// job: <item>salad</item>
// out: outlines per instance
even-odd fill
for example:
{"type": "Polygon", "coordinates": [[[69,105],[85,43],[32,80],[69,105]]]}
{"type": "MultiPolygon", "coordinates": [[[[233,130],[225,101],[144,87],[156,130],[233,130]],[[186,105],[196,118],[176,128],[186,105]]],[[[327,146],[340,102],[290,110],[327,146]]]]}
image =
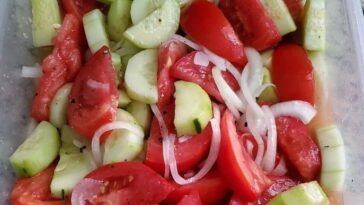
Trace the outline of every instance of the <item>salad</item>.
{"type": "Polygon", "coordinates": [[[342,192],[345,174],[345,156],[343,140],[333,115],[325,62],[325,0],[119,0],[32,0],[32,21],[33,43],[45,57],[39,59],[40,66],[23,66],[22,73],[24,77],[37,79],[37,88],[32,102],[31,115],[37,123],[33,131],[9,158],[17,179],[9,196],[12,204],[19,205],[105,204],[134,205],[167,204],[189,205],[212,204],[247,205],[257,204],[280,205],[315,205],[342,204],[342,192]]]}

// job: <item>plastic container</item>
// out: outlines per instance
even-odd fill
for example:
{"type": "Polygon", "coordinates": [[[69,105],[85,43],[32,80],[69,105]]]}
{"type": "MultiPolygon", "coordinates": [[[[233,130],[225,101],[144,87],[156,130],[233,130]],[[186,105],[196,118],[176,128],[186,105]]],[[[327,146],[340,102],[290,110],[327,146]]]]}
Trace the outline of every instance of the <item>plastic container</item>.
{"type": "MultiPolygon", "coordinates": [[[[344,193],[344,200],[347,205],[364,204],[364,95],[364,20],[359,0],[327,0],[327,59],[332,88],[332,92],[337,123],[343,134],[346,148],[347,164],[346,185],[344,193]]],[[[35,65],[37,53],[36,49],[32,48],[30,24],[30,13],[29,0],[1,0],[0,13],[0,205],[9,204],[8,195],[14,180],[14,176],[8,162],[8,157],[23,140],[32,127],[29,113],[31,100],[34,93],[34,80],[21,78],[21,65],[35,65]]]]}

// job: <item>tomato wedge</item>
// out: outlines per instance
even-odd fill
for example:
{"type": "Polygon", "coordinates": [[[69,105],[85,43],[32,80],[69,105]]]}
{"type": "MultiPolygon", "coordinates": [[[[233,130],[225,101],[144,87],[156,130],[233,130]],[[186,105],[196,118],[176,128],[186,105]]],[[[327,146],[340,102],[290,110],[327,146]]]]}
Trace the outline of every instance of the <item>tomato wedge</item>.
{"type": "Polygon", "coordinates": [[[188,195],[192,192],[197,192],[201,200],[202,204],[209,205],[222,204],[222,201],[229,195],[229,190],[224,180],[220,175],[217,169],[213,168],[207,175],[197,182],[181,186],[176,184],[175,185],[177,188],[169,195],[165,201],[166,204],[175,204],[181,200],[184,196],[188,195]]]}
{"type": "Polygon", "coordinates": [[[236,34],[233,28],[229,22],[218,7],[212,3],[207,1],[195,1],[182,13],[180,23],[184,31],[193,39],[218,55],[242,67],[247,63],[247,59],[244,53],[243,45],[239,38],[236,34]]]}
{"type": "Polygon", "coordinates": [[[82,24],[72,13],[65,16],[62,25],[53,41],[55,47],[50,55],[45,58],[42,65],[43,75],[40,79],[32,104],[31,116],[38,121],[48,120],[49,116],[49,108],[52,100],[58,89],[66,83],[73,80],[77,74],[81,66],[81,57],[80,44],[82,32],[82,24]]]}
{"type": "Polygon", "coordinates": [[[291,15],[295,22],[299,23],[300,22],[301,22],[303,15],[304,7],[303,0],[284,0],[285,3],[287,7],[288,8],[291,15]]]}
{"type": "MultiPolygon", "coordinates": [[[[179,172],[183,173],[192,169],[200,163],[204,159],[208,152],[210,147],[212,132],[211,126],[209,124],[200,134],[192,136],[192,138],[186,141],[181,143],[176,140],[175,145],[175,152],[177,165],[179,172]]],[[[150,135],[147,145],[147,149],[145,163],[159,173],[164,174],[164,166],[162,143],[162,137],[160,133],[160,128],[157,120],[155,117],[152,121],[150,135]]],[[[160,109],[167,127],[170,133],[176,133],[174,126],[174,103],[171,104],[160,109]]]]}
{"type": "Polygon", "coordinates": [[[260,51],[271,47],[277,44],[281,40],[281,36],[277,28],[272,19],[267,12],[263,6],[260,0],[220,0],[220,7],[233,26],[240,38],[246,46],[250,46],[260,51]]]}
{"type": "MultiPolygon", "coordinates": [[[[170,72],[173,77],[179,79],[195,83],[201,86],[209,95],[213,97],[220,102],[224,102],[216,85],[212,76],[212,72],[213,64],[210,63],[207,67],[194,64],[194,58],[197,52],[198,51],[194,51],[185,56],[175,63],[170,72]]],[[[239,85],[233,76],[228,72],[223,72],[223,77],[233,90],[237,91],[239,89],[239,85]]]]}
{"type": "Polygon", "coordinates": [[[272,59],[272,76],[273,82],[276,86],[278,96],[281,101],[297,100],[301,100],[309,102],[313,105],[315,101],[315,91],[314,70],[311,62],[305,50],[301,46],[293,44],[287,44],[279,47],[274,51],[272,59]]]}
{"type": "MultiPolygon", "coordinates": [[[[266,204],[278,194],[287,190],[292,187],[297,185],[298,181],[292,179],[286,176],[279,177],[271,176],[270,178],[273,182],[271,186],[265,191],[255,203],[256,204],[266,204]]],[[[236,195],[233,195],[229,202],[229,205],[248,205],[252,202],[248,202],[241,199],[236,195]]]]}
{"type": "Polygon", "coordinates": [[[92,10],[97,8],[97,4],[96,0],[62,0],[63,8],[65,9],[66,13],[71,13],[75,15],[78,19],[82,20],[83,16],[83,15],[92,10]]]}
{"type": "Polygon", "coordinates": [[[184,196],[181,200],[177,205],[202,205],[200,197],[198,192],[196,191],[194,191],[189,194],[184,196]]]}
{"type": "Polygon", "coordinates": [[[170,40],[162,44],[159,49],[158,64],[158,93],[159,98],[158,102],[158,106],[161,107],[166,105],[170,102],[173,97],[174,91],[174,80],[170,75],[169,71],[176,61],[183,57],[187,52],[187,46],[179,41],[170,40]]]}
{"type": "Polygon", "coordinates": [[[248,201],[256,201],[263,192],[268,188],[271,183],[268,177],[264,175],[263,171],[256,165],[250,156],[245,149],[245,148],[240,145],[236,131],[233,117],[230,111],[226,110],[223,115],[221,123],[221,140],[220,151],[217,163],[220,172],[227,182],[230,187],[239,197],[248,201]]]}
{"type": "Polygon", "coordinates": [[[70,205],[70,200],[59,200],[52,198],[50,188],[52,178],[55,167],[53,165],[48,168],[35,176],[30,178],[23,178],[16,181],[14,186],[10,194],[10,200],[13,205],[70,205]]]}
{"type": "Polygon", "coordinates": [[[321,166],[320,151],[318,147],[314,142],[310,136],[308,128],[299,120],[295,118],[289,117],[277,117],[276,120],[277,131],[278,141],[278,145],[292,165],[296,168],[299,173],[304,181],[309,181],[314,179],[317,175],[320,170],[321,166]]]}
{"type": "Polygon", "coordinates": [[[87,138],[91,139],[97,129],[103,125],[116,119],[116,114],[118,98],[118,93],[116,79],[116,74],[112,65],[110,52],[107,47],[104,47],[95,53],[81,70],[74,83],[69,97],[68,118],[69,125],[82,135],[87,138]]]}
{"type": "Polygon", "coordinates": [[[133,162],[122,162],[120,163],[116,163],[103,166],[88,174],[85,178],[103,181],[105,185],[99,192],[91,204],[132,204],[156,204],[162,202],[175,188],[165,179],[148,167],[141,163],[133,162]]]}

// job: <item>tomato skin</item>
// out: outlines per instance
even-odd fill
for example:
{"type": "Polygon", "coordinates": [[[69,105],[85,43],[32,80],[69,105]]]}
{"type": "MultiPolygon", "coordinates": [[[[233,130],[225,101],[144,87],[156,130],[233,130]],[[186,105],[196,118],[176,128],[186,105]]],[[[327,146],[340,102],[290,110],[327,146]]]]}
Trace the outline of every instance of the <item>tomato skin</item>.
{"type": "MultiPolygon", "coordinates": [[[[178,169],[180,173],[188,171],[192,169],[196,166],[204,159],[208,152],[210,147],[212,132],[210,123],[200,134],[192,136],[192,138],[180,144],[177,139],[175,145],[175,153],[177,164],[178,169]]],[[[160,133],[160,128],[157,120],[154,116],[151,126],[150,136],[147,143],[147,150],[146,154],[145,163],[147,165],[159,173],[164,175],[164,169],[165,167],[163,157],[162,141],[162,137],[160,133]]],[[[174,107],[175,109],[174,103],[160,109],[167,127],[170,133],[176,133],[174,126],[174,107]]]]}
{"type": "Polygon", "coordinates": [[[69,98],[70,103],[68,109],[68,119],[69,125],[86,138],[91,139],[95,131],[104,124],[114,121],[116,117],[118,94],[116,79],[116,74],[112,65],[110,52],[107,47],[103,47],[93,55],[83,68],[82,68],[73,85],[69,98]],[[108,89],[98,88],[92,87],[89,83],[91,81],[108,86],[108,89]]]}
{"type": "Polygon", "coordinates": [[[197,191],[193,191],[189,194],[184,196],[181,200],[177,205],[202,205],[200,197],[198,192],[197,191]]]}
{"type": "MultiPolygon", "coordinates": [[[[209,95],[213,97],[220,102],[224,102],[216,85],[212,76],[212,70],[213,66],[211,63],[206,67],[194,64],[194,58],[197,52],[195,51],[188,54],[175,63],[173,67],[171,68],[170,73],[173,77],[179,79],[195,83],[201,86],[209,95]]],[[[239,89],[239,85],[233,76],[228,72],[223,71],[222,73],[224,78],[230,86],[235,91],[239,89]]]]}
{"type": "Polygon", "coordinates": [[[196,41],[218,55],[242,67],[247,63],[247,59],[244,52],[242,43],[229,22],[225,17],[221,11],[213,3],[206,1],[195,1],[182,13],[180,23],[184,31],[196,41]]]}
{"type": "Polygon", "coordinates": [[[40,173],[33,177],[29,178],[22,178],[17,180],[10,194],[10,200],[13,205],[70,205],[70,200],[59,200],[52,198],[50,188],[51,181],[52,179],[55,166],[52,165],[40,173]]]}
{"type": "Polygon", "coordinates": [[[227,197],[230,191],[226,184],[224,180],[220,175],[217,169],[213,168],[207,175],[200,180],[194,183],[188,184],[183,186],[175,184],[176,189],[167,197],[163,204],[170,204],[170,205],[178,203],[184,196],[189,194],[194,191],[198,193],[201,200],[202,204],[209,205],[222,204],[221,202],[227,197]]]}
{"type": "Polygon", "coordinates": [[[100,180],[108,183],[103,192],[102,190],[99,190],[103,193],[94,200],[92,204],[102,204],[109,201],[112,204],[154,204],[159,203],[165,199],[175,188],[165,179],[148,167],[141,163],[133,162],[121,162],[102,166],[95,170],[86,176],[85,178],[90,178],[96,180],[100,180]]]}
{"type": "Polygon", "coordinates": [[[94,0],[62,0],[62,4],[66,12],[67,13],[71,13],[75,15],[78,19],[82,20],[83,15],[94,9],[96,9],[98,5],[96,1],[94,0]]]}
{"type": "Polygon", "coordinates": [[[271,47],[277,44],[281,40],[281,36],[276,26],[271,18],[263,6],[260,0],[220,0],[220,7],[233,26],[240,38],[246,46],[250,46],[260,51],[271,47]]]}
{"type": "Polygon", "coordinates": [[[276,120],[278,143],[279,148],[282,150],[286,157],[290,162],[297,170],[304,181],[310,181],[314,179],[320,171],[321,165],[320,151],[318,147],[314,142],[310,136],[308,128],[299,120],[295,118],[289,117],[277,117],[276,120]]]}
{"type": "Polygon", "coordinates": [[[170,102],[173,97],[174,91],[174,79],[171,77],[169,72],[174,63],[181,58],[187,53],[187,46],[179,41],[170,40],[162,44],[159,49],[158,60],[158,77],[157,81],[158,87],[158,93],[159,97],[158,102],[158,106],[161,107],[166,105],[170,102]]]}
{"type": "Polygon", "coordinates": [[[263,171],[256,165],[250,156],[245,149],[245,148],[240,145],[237,134],[232,114],[227,110],[226,110],[223,115],[221,122],[221,140],[220,151],[217,163],[219,170],[221,174],[225,179],[231,189],[240,197],[248,201],[253,201],[257,200],[262,193],[268,188],[271,183],[268,177],[264,175],[263,171]]]}
{"type": "Polygon", "coordinates": [[[305,50],[300,46],[293,44],[287,44],[279,47],[274,51],[272,59],[272,78],[273,82],[276,86],[277,94],[281,101],[302,100],[311,103],[313,106],[315,102],[315,89],[314,72],[312,64],[305,50]]]}
{"type": "Polygon", "coordinates": [[[301,3],[304,1],[300,0],[284,0],[285,3],[293,19],[296,23],[298,23],[302,21],[303,12],[304,8],[304,5],[301,3]]]}
{"type": "MultiPolygon", "coordinates": [[[[298,181],[292,179],[286,176],[279,177],[271,176],[270,177],[270,178],[273,182],[271,186],[265,191],[255,203],[256,204],[266,204],[278,194],[287,190],[292,187],[297,185],[298,181]]],[[[229,205],[248,205],[252,203],[240,199],[237,195],[233,195],[229,202],[229,205]]]]}
{"type": "Polygon", "coordinates": [[[64,19],[63,23],[57,35],[53,40],[54,46],[55,46],[51,54],[45,58],[42,64],[43,75],[40,79],[32,104],[31,116],[38,121],[49,120],[49,108],[52,100],[58,89],[66,83],[73,80],[79,71],[82,62],[81,57],[80,45],[82,30],[82,24],[73,14],[67,14],[64,19]]]}

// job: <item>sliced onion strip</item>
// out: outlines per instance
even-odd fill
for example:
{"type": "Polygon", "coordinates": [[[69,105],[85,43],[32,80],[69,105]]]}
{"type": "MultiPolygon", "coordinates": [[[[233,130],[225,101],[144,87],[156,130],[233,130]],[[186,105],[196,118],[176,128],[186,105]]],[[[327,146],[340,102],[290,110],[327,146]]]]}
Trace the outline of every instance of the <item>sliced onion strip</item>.
{"type": "Polygon", "coordinates": [[[202,52],[200,52],[200,51],[196,53],[194,57],[194,64],[197,65],[206,67],[208,66],[210,62],[208,56],[202,52]]]}
{"type": "Polygon", "coordinates": [[[278,164],[271,173],[273,175],[277,176],[281,176],[285,175],[288,171],[287,167],[286,166],[285,160],[283,156],[282,155],[278,164]]]}
{"type": "Polygon", "coordinates": [[[261,86],[263,79],[263,73],[264,75],[263,69],[263,65],[261,57],[258,51],[253,48],[246,47],[244,50],[248,60],[248,64],[247,65],[249,68],[249,75],[247,79],[249,89],[251,93],[256,93],[260,86],[261,86]]]}
{"type": "Polygon", "coordinates": [[[96,81],[92,79],[88,79],[86,83],[90,88],[97,89],[109,90],[109,86],[110,87],[108,83],[103,83],[96,81]]]}
{"type": "Polygon", "coordinates": [[[175,34],[172,38],[183,43],[192,48],[195,50],[201,50],[201,47],[197,44],[190,40],[180,35],[175,34]]]}
{"type": "Polygon", "coordinates": [[[277,133],[275,119],[273,115],[273,114],[268,106],[263,106],[263,111],[264,111],[268,127],[268,134],[266,150],[262,162],[262,166],[263,170],[267,171],[268,173],[272,171],[274,168],[276,158],[277,146],[277,133]]]}
{"type": "Polygon", "coordinates": [[[257,155],[255,159],[255,163],[258,165],[261,165],[264,153],[264,142],[257,126],[257,125],[253,111],[250,106],[249,108],[248,106],[246,113],[246,118],[248,125],[248,127],[257,143],[258,146],[257,155]]]}
{"type": "Polygon", "coordinates": [[[204,47],[202,47],[203,52],[208,56],[210,62],[211,62],[218,68],[223,71],[226,71],[226,66],[228,63],[229,62],[225,59],[221,57],[204,47]]]}
{"type": "Polygon", "coordinates": [[[275,117],[284,116],[289,116],[294,117],[300,119],[303,123],[308,124],[313,118],[316,114],[317,112],[313,106],[309,103],[304,101],[300,101],[296,100],[297,101],[290,101],[278,103],[270,107],[275,117]]]}
{"type": "Polygon", "coordinates": [[[258,88],[258,89],[254,94],[253,96],[255,97],[259,97],[264,91],[265,90],[270,87],[275,87],[273,88],[277,87],[273,84],[271,83],[266,83],[262,85],[258,88]]]}

